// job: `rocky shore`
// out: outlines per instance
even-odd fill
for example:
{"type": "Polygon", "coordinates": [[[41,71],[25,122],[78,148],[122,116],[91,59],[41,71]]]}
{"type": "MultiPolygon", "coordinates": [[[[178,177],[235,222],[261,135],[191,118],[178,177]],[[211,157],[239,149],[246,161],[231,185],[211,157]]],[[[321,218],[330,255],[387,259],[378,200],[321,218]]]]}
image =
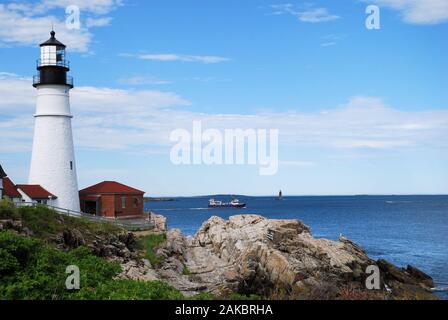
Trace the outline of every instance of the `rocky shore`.
{"type": "MultiPolygon", "coordinates": [[[[434,286],[433,279],[415,267],[399,268],[384,260],[373,261],[360,246],[343,237],[336,241],[314,238],[309,227],[299,220],[270,220],[257,215],[242,215],[230,217],[228,221],[216,216],[205,221],[194,237],[182,235],[180,231],[175,229],[166,231],[166,218],[156,215],[157,220],[155,234],[165,234],[165,241],[155,248],[155,252],[160,262],[153,266],[145,257],[136,234],[110,227],[100,232],[78,227],[66,227],[63,216],[58,218],[59,231],[46,239],[62,250],[69,250],[81,246],[88,247],[95,255],[119,262],[123,270],[117,278],[147,281],[159,280],[169,283],[188,297],[207,292],[219,297],[225,297],[235,293],[248,295],[253,294],[270,299],[436,299],[431,290],[434,286]],[[365,282],[370,273],[365,272],[368,266],[375,266],[380,273],[380,290],[367,290],[365,282]]],[[[13,230],[28,237],[33,237],[32,231],[22,226],[21,221],[3,220],[0,224],[0,230],[5,229],[13,230]]]]}
{"type": "Polygon", "coordinates": [[[430,290],[434,285],[432,278],[410,265],[405,269],[399,268],[384,260],[375,261],[369,258],[361,247],[342,236],[338,241],[313,238],[309,227],[297,220],[271,220],[255,215],[231,216],[228,221],[218,217],[212,217],[204,223],[194,237],[184,237],[179,230],[169,230],[166,234],[166,241],[157,249],[157,254],[163,258],[163,262],[156,268],[150,268],[147,261],[139,266],[132,262],[131,268],[125,265],[123,276],[145,279],[160,279],[169,283],[187,295],[193,295],[206,291],[218,296],[226,296],[234,292],[242,294],[256,294],[266,298],[283,299],[436,299],[430,290]],[[367,276],[366,270],[367,266],[377,266],[380,272],[380,290],[367,290],[365,283],[367,276]]]}

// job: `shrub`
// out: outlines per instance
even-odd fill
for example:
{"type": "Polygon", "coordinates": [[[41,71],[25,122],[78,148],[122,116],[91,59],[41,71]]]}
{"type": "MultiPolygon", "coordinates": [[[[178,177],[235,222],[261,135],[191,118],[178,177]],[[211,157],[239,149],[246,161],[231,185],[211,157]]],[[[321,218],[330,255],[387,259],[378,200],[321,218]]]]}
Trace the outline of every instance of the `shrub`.
{"type": "Polygon", "coordinates": [[[65,299],[70,297],[71,293],[65,289],[65,280],[67,276],[65,272],[67,265],[77,265],[81,271],[81,285],[88,287],[94,287],[105,281],[109,281],[121,271],[121,267],[117,264],[92,255],[87,248],[79,248],[68,253],[60,251],[47,245],[39,240],[26,238],[4,230],[0,235],[0,298],[5,299],[65,299]]]}
{"type": "Polygon", "coordinates": [[[0,231],[0,299],[27,300],[51,299],[55,300],[66,299],[112,299],[122,300],[145,299],[183,299],[182,293],[165,283],[157,281],[151,282],[143,282],[132,280],[113,280],[121,271],[120,265],[92,255],[88,248],[80,247],[69,252],[60,251],[46,244],[41,240],[26,238],[9,231],[0,231]],[[65,289],[66,269],[70,265],[79,266],[81,290],[77,291],[69,291],[65,289]]]}
{"type": "Polygon", "coordinates": [[[384,291],[376,290],[368,290],[357,285],[353,284],[349,284],[342,287],[339,292],[339,300],[387,300],[386,294],[384,291]]]}
{"type": "Polygon", "coordinates": [[[141,238],[139,241],[139,247],[145,251],[145,256],[150,262],[153,266],[155,266],[160,265],[163,261],[164,259],[156,254],[156,250],[166,239],[166,235],[164,234],[152,234],[141,238]]]}
{"type": "Polygon", "coordinates": [[[208,292],[203,292],[201,293],[200,293],[191,297],[190,299],[193,300],[216,300],[217,298],[212,294],[208,292]]]}
{"type": "Polygon", "coordinates": [[[147,282],[131,280],[118,280],[114,281],[108,281],[100,284],[95,288],[90,287],[84,288],[74,295],[74,299],[103,300],[179,300],[184,298],[181,292],[164,282],[156,281],[147,282]]]}
{"type": "Polygon", "coordinates": [[[64,227],[61,219],[62,217],[55,211],[43,206],[32,207],[30,206],[25,206],[18,209],[23,225],[29,228],[37,237],[44,238],[54,235],[62,231],[64,227]]]}
{"type": "Polygon", "coordinates": [[[191,275],[191,271],[187,268],[189,267],[184,266],[182,273],[184,275],[191,275]]]}
{"type": "Polygon", "coordinates": [[[229,298],[231,300],[261,300],[262,298],[261,296],[254,294],[247,295],[243,294],[236,293],[232,293],[229,298]]]}
{"type": "Polygon", "coordinates": [[[92,221],[86,218],[74,217],[68,217],[44,206],[24,206],[16,209],[13,203],[7,200],[0,200],[0,219],[6,219],[21,220],[24,227],[26,227],[32,231],[36,237],[46,240],[62,233],[65,228],[82,230],[84,236],[88,239],[89,237],[93,239],[96,235],[107,235],[120,233],[124,230],[122,228],[112,223],[92,221]]]}
{"type": "Polygon", "coordinates": [[[0,219],[11,219],[15,220],[20,218],[20,216],[17,211],[17,210],[12,202],[5,198],[6,199],[0,199],[0,219]]]}

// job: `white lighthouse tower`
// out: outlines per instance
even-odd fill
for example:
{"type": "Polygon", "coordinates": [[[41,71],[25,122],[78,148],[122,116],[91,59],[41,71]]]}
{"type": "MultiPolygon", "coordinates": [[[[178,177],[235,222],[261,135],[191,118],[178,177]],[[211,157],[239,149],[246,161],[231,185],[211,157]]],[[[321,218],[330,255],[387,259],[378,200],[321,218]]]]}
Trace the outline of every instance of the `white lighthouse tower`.
{"type": "Polygon", "coordinates": [[[33,146],[29,180],[29,184],[38,184],[58,197],[53,203],[57,207],[80,212],[80,207],[74,149],[71,123],[72,115],[70,109],[69,92],[73,87],[73,78],[67,75],[70,66],[65,56],[65,46],[55,38],[55,32],[52,30],[50,39],[40,45],[40,58],[37,64],[38,75],[33,78],[33,85],[37,90],[37,104],[36,108],[33,146]]]}

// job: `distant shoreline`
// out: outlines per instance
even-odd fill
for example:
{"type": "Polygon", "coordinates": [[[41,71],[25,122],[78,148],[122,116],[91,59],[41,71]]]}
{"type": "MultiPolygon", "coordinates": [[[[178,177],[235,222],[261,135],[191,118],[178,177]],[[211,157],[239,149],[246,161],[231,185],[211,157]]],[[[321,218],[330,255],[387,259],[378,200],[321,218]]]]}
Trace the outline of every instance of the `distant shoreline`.
{"type": "Polygon", "coordinates": [[[144,200],[144,202],[166,202],[177,201],[174,198],[160,197],[145,197],[144,200]]]}
{"type": "MultiPolygon", "coordinates": [[[[145,202],[154,202],[159,201],[163,202],[170,201],[176,201],[176,199],[185,198],[202,198],[225,197],[231,197],[262,198],[277,198],[279,195],[249,195],[227,194],[217,194],[213,195],[194,195],[184,196],[156,197],[144,197],[145,202]]],[[[283,198],[294,197],[395,197],[418,196],[448,196],[448,194],[356,194],[352,195],[283,195],[283,198]]]]}

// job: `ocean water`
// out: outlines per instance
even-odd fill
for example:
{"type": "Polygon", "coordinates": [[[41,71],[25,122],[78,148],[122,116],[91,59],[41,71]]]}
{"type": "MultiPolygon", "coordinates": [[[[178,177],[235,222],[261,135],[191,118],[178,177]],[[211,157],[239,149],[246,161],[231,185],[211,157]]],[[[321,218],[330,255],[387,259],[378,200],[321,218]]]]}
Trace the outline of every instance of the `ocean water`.
{"type": "MultiPolygon", "coordinates": [[[[238,200],[247,203],[247,209],[208,209],[208,197],[177,198],[169,202],[149,202],[144,205],[146,210],[162,214],[167,217],[169,228],[180,228],[185,235],[194,235],[203,222],[214,215],[226,218],[232,215],[243,214],[258,214],[268,218],[283,219],[300,219],[310,227],[314,236],[337,240],[341,233],[348,238],[364,247],[371,258],[376,259],[383,258],[399,266],[404,267],[409,264],[417,267],[433,277],[438,287],[437,294],[444,299],[448,299],[448,196],[320,196],[286,197],[280,202],[274,197],[242,197],[238,200]]],[[[220,200],[229,200],[229,197],[214,197],[220,200]]]]}

